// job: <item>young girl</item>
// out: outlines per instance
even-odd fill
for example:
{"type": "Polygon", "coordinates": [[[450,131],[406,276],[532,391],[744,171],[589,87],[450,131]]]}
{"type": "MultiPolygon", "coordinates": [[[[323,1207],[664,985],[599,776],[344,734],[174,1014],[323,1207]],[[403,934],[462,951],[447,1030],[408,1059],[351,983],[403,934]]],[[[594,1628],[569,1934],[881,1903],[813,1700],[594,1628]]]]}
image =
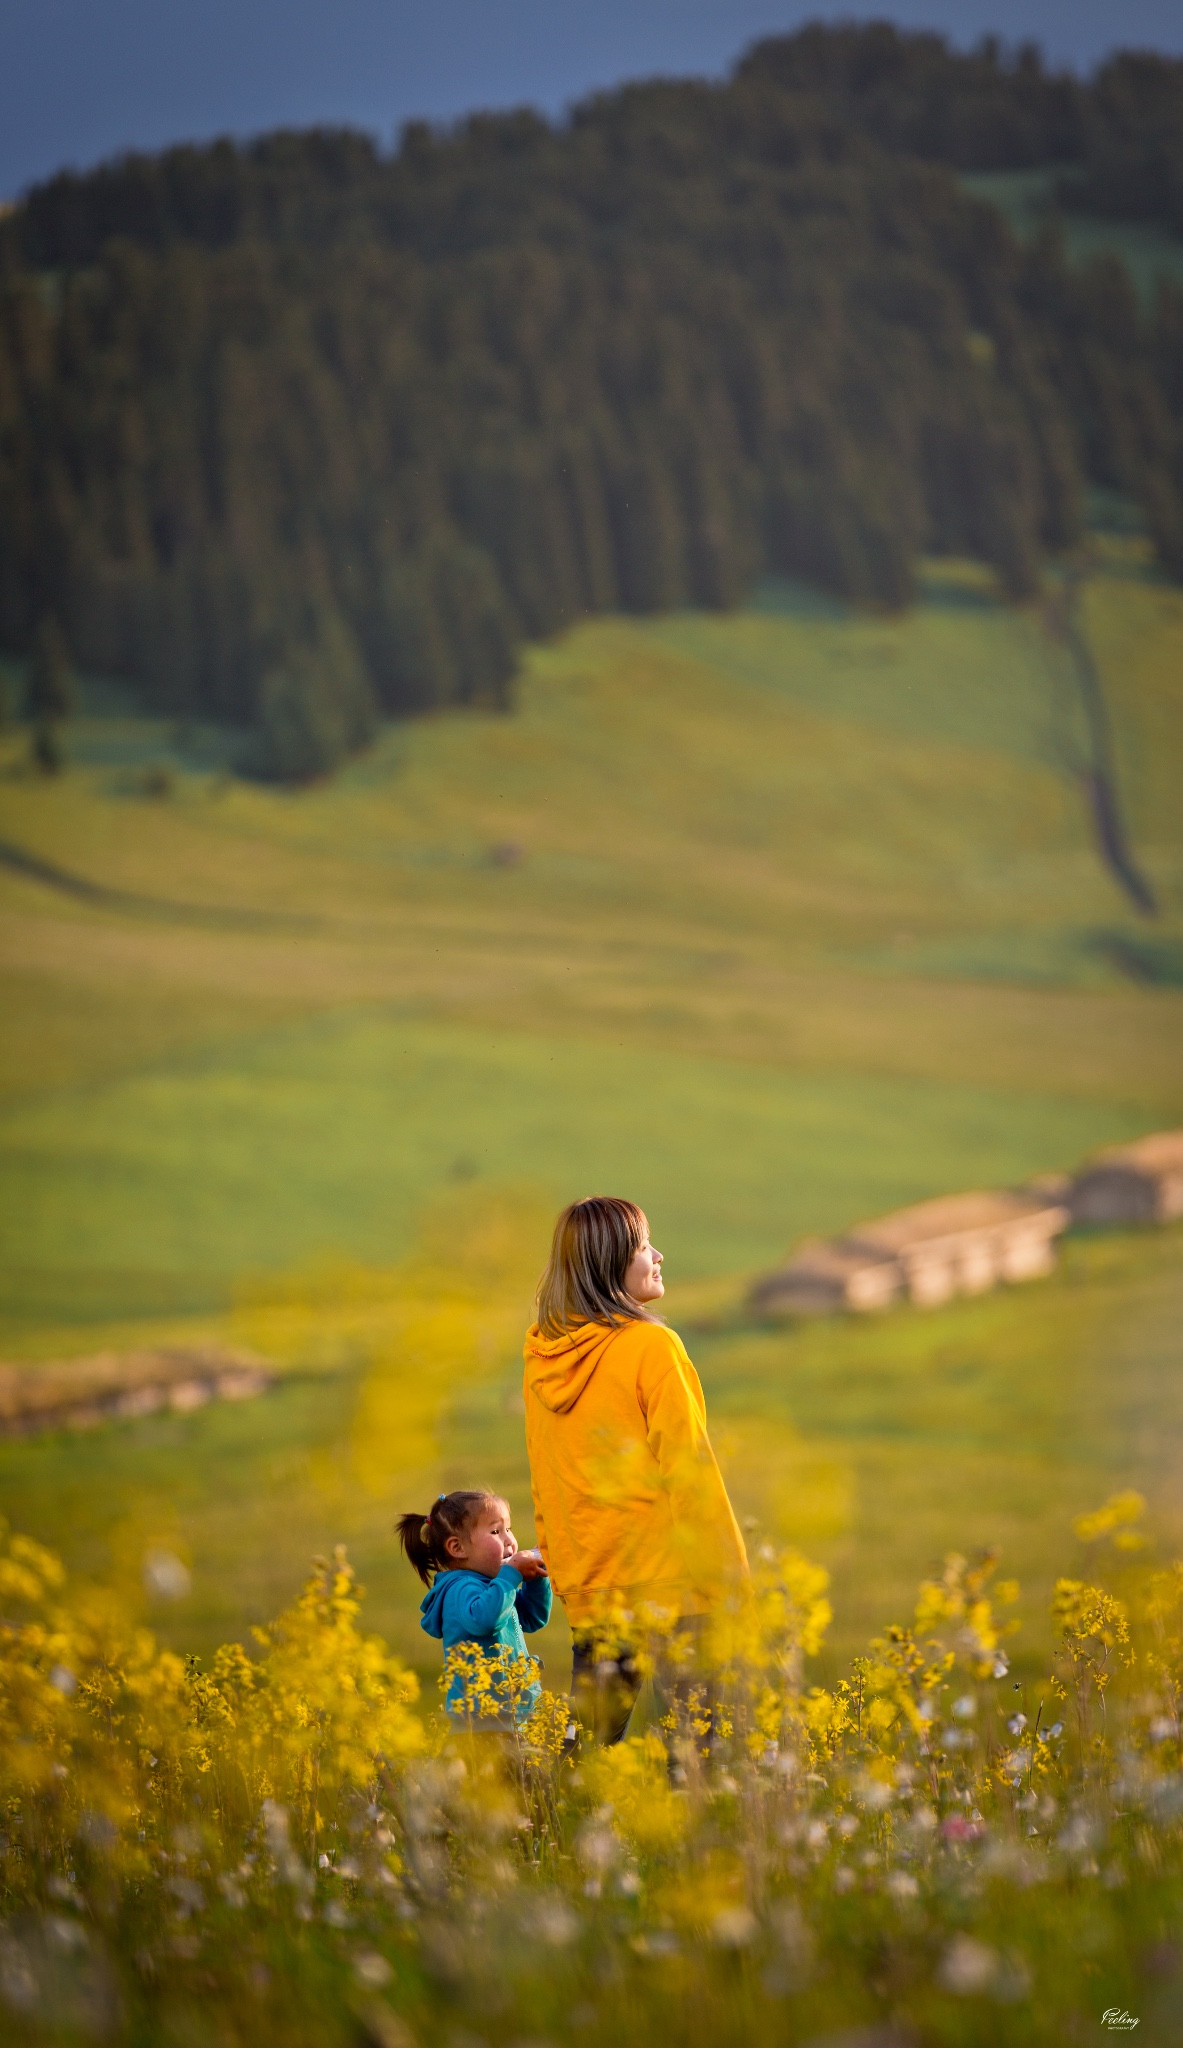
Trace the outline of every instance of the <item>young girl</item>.
{"type": "Polygon", "coordinates": [[[421,1604],[421,1628],[444,1643],[447,1711],[470,1725],[505,1727],[529,1718],[542,1693],[522,1634],[540,1630],[551,1615],[551,1583],[539,1553],[520,1551],[511,1529],[509,1505],[486,1491],[457,1491],[439,1495],[428,1515],[402,1514],[396,1526],[405,1555],[429,1590],[421,1604]],[[489,1666],[487,1677],[474,1666],[474,1657],[489,1666]]]}

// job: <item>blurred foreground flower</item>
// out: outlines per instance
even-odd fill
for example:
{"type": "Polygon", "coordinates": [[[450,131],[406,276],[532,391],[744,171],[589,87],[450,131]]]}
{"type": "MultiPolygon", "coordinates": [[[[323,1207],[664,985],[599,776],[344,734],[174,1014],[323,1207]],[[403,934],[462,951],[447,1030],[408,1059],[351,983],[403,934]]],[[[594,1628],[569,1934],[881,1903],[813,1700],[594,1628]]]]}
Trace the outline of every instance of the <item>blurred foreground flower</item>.
{"type": "Polygon", "coordinates": [[[754,2039],[910,2041],[935,2048],[1010,2037],[1049,2048],[1086,2035],[1106,2007],[1137,2013],[1140,1988],[1183,1978],[1183,1804],[1183,1567],[1155,1568],[1120,1546],[1093,1552],[1093,1582],[1063,1578],[1054,1589],[1054,1668],[1002,1684],[994,1559],[951,1555],[921,1589],[912,1621],[889,1626],[829,1687],[809,1682],[829,1614],[826,1575],[794,1551],[760,1556],[753,1591],[691,1635],[660,1613],[604,1616],[643,1637],[649,1723],[607,1751],[573,1740],[567,1699],[547,1693],[522,1726],[464,1728],[419,1710],[415,1677],[359,1626],[361,1594],[343,1551],[319,1562],[289,1610],[203,1667],[167,1652],[107,1594],[71,1589],[52,1554],[19,1535],[0,1543],[0,2012],[7,2041],[66,2048],[82,2041],[238,2044],[270,2036],[288,2048],[472,2048],[492,2040],[747,2048],[754,2039]],[[1104,1554],[1120,1573],[1121,1594],[1100,1583],[1104,1554]]]}
{"type": "Polygon", "coordinates": [[[174,1553],[166,1549],[155,1548],[148,1551],[144,1559],[142,1576],[145,1589],[151,1596],[168,1600],[177,1600],[186,1597],[191,1589],[191,1574],[182,1560],[174,1553]]]}

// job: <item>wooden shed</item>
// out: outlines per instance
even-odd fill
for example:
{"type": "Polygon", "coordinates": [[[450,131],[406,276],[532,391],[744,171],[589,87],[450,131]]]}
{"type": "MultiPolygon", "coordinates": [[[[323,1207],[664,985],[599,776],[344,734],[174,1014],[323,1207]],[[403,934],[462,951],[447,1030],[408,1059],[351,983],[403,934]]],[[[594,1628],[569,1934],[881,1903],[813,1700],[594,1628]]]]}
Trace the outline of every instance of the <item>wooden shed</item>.
{"type": "Polygon", "coordinates": [[[842,1309],[866,1312],[884,1308],[903,1295],[919,1305],[935,1305],[955,1295],[979,1293],[1001,1282],[1016,1282],[1045,1275],[1053,1268],[1056,1239],[1070,1221],[1070,1210],[1058,1194],[1037,1187],[1013,1192],[973,1192],[930,1200],[860,1225],[836,1240],[805,1242],[785,1265],[757,1280],[750,1297],[752,1308],[765,1315],[824,1313],[842,1309]]]}
{"type": "Polygon", "coordinates": [[[19,1364],[0,1363],[0,1438],[62,1428],[85,1430],[105,1421],[138,1419],[168,1408],[184,1414],[215,1400],[243,1400],[264,1393],[276,1382],[275,1366],[255,1355],[203,1343],[124,1353],[109,1352],[72,1359],[19,1364]]]}
{"type": "Polygon", "coordinates": [[[887,1254],[850,1249],[842,1243],[811,1240],[802,1244],[791,1259],[756,1282],[749,1298],[757,1313],[771,1316],[830,1313],[843,1308],[865,1312],[888,1307],[902,1290],[902,1275],[898,1260],[887,1254]]]}
{"type": "Polygon", "coordinates": [[[1069,1207],[1038,1190],[968,1192],[924,1202],[855,1228],[841,1242],[852,1249],[893,1257],[899,1262],[903,1290],[918,1305],[935,1305],[955,1295],[980,1293],[1001,1282],[1017,1282],[1042,1276],[1053,1270],[1056,1240],[1070,1222],[1069,1207]]]}
{"type": "Polygon", "coordinates": [[[1169,1221],[1183,1216],[1183,1130],[1156,1133],[1124,1146],[1112,1148],[1097,1156],[1075,1179],[1069,1196],[1074,1221],[1089,1224],[1112,1224],[1169,1221]]]}

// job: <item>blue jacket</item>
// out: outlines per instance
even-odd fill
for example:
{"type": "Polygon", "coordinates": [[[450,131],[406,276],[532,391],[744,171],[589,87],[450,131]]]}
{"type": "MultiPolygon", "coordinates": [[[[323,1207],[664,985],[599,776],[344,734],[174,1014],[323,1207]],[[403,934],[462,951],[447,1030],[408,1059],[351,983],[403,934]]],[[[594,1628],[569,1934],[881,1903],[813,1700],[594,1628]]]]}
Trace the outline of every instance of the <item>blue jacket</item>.
{"type": "MultiPolygon", "coordinates": [[[[542,1628],[550,1617],[553,1590],[548,1576],[527,1581],[510,1562],[493,1579],[463,1567],[440,1572],[421,1604],[421,1628],[443,1642],[446,1674],[453,1663],[445,1693],[445,1708],[460,1717],[477,1712],[482,1719],[497,1718],[469,1703],[463,1661],[447,1655],[461,1644],[477,1644],[482,1654],[501,1665],[532,1662],[526,1648],[523,1631],[532,1633],[542,1628]]],[[[533,1678],[511,1701],[494,1679],[493,1696],[503,1698],[503,1713],[522,1722],[532,1713],[541,1695],[541,1685],[533,1678]]]]}

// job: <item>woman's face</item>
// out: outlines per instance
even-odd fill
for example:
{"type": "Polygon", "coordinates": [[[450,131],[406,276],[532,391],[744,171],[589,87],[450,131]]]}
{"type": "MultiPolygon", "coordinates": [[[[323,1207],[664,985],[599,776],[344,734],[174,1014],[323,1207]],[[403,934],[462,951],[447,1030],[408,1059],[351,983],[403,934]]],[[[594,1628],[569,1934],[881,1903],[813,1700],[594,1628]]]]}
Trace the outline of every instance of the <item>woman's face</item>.
{"type": "Polygon", "coordinates": [[[653,1247],[646,1236],[645,1242],[634,1254],[625,1274],[624,1283],[625,1292],[634,1300],[640,1303],[656,1300],[664,1295],[664,1286],[661,1271],[664,1256],[653,1247]]]}

